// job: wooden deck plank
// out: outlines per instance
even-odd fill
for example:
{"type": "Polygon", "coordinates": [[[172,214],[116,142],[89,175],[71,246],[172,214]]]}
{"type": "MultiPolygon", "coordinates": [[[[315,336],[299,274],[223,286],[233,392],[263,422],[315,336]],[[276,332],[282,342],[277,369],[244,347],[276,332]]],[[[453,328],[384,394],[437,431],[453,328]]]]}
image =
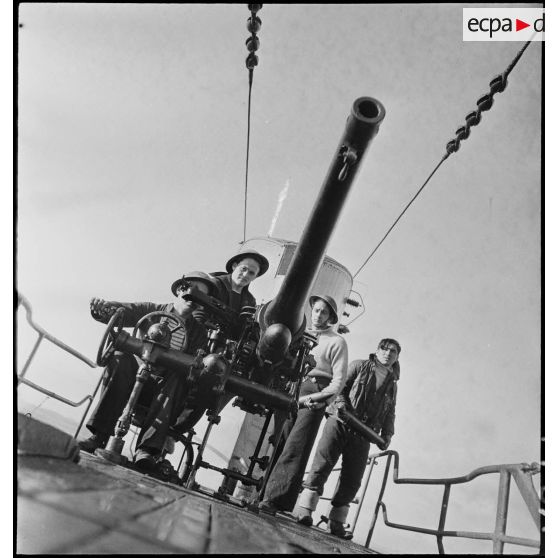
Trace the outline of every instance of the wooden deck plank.
{"type": "Polygon", "coordinates": [[[115,526],[128,519],[134,518],[141,514],[159,507],[158,503],[151,498],[140,495],[129,489],[127,490],[84,491],[68,493],[59,493],[47,492],[38,494],[36,498],[43,503],[48,504],[58,509],[79,514],[79,516],[90,519],[108,527],[115,526]]]}
{"type": "Polygon", "coordinates": [[[128,555],[147,554],[175,554],[177,551],[137,537],[129,534],[113,531],[111,531],[94,538],[70,549],[66,553],[77,554],[124,554],[128,555]]]}
{"type": "Polygon", "coordinates": [[[284,553],[288,548],[288,544],[274,526],[264,519],[247,511],[229,506],[217,501],[211,508],[211,538],[208,551],[212,554],[235,554],[284,553]]]}
{"type": "Polygon", "coordinates": [[[97,490],[110,489],[130,486],[130,482],[126,480],[118,480],[93,470],[85,469],[72,462],[54,458],[30,457],[18,457],[19,471],[22,465],[26,474],[18,474],[18,491],[25,493],[32,493],[48,491],[57,491],[62,492],[76,490],[97,490]]]}
{"type": "Polygon", "coordinates": [[[19,496],[17,500],[17,525],[16,550],[18,554],[35,554],[56,553],[59,548],[70,544],[74,544],[93,535],[97,535],[103,532],[103,528],[95,523],[65,512],[59,511],[30,498],[19,496]]]}
{"type": "Polygon", "coordinates": [[[332,554],[330,553],[373,554],[378,553],[363,546],[348,540],[342,540],[330,534],[323,529],[315,527],[310,528],[298,525],[293,519],[288,519],[284,516],[280,514],[276,517],[275,524],[284,533],[288,534],[290,540],[292,545],[301,547],[310,545],[315,549],[314,552],[332,554]]]}
{"type": "Polygon", "coordinates": [[[140,516],[134,521],[121,526],[121,530],[132,532],[141,529],[143,535],[147,535],[153,540],[178,548],[183,552],[202,554],[206,552],[210,531],[210,503],[201,500],[195,496],[189,497],[187,495],[179,500],[152,512],[140,516]]]}

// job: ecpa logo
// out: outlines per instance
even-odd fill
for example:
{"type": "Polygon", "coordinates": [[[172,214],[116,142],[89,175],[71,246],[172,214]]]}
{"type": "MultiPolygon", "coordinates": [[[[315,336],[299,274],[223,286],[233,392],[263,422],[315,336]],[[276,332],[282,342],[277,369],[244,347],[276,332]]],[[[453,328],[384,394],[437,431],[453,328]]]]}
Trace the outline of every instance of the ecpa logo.
{"type": "Polygon", "coordinates": [[[524,41],[528,40],[539,41],[544,41],[544,8],[463,8],[463,41],[524,41]]]}

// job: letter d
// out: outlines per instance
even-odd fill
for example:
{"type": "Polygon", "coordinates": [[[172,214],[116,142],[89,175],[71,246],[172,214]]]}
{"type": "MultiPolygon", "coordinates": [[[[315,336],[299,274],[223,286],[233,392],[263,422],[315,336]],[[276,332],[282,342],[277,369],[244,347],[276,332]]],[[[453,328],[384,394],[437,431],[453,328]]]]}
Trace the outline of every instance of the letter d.
{"type": "Polygon", "coordinates": [[[537,32],[544,32],[544,16],[545,18],[544,12],[542,16],[542,17],[536,20],[535,21],[533,25],[534,30],[537,32]],[[539,28],[539,25],[541,25],[543,26],[539,28]]]}

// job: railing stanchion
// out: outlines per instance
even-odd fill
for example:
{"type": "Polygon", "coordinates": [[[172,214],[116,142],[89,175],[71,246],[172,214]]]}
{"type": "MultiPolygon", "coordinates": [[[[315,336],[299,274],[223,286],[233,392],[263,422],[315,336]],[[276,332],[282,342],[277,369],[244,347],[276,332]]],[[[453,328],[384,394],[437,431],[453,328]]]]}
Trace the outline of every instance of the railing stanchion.
{"type": "Polygon", "coordinates": [[[105,375],[104,371],[100,377],[93,392],[90,397],[89,402],[81,418],[80,422],[74,435],[74,439],[77,439],[86,417],[97,393],[105,375]]]}
{"type": "Polygon", "coordinates": [[[39,332],[38,337],[24,365],[21,372],[18,376],[18,385],[21,383],[33,358],[34,358],[35,354],[39,347],[44,337],[43,333],[39,332]]]}
{"type": "MultiPolygon", "coordinates": [[[[447,514],[448,504],[451,486],[448,482],[444,486],[444,492],[443,496],[439,522],[438,529],[440,533],[444,531],[445,526],[445,522],[447,514]]],[[[437,542],[439,554],[445,554],[443,543],[443,535],[437,535],[437,542]]]]}
{"type": "Polygon", "coordinates": [[[493,543],[493,554],[503,554],[505,533],[507,524],[507,517],[509,501],[510,483],[510,472],[502,470],[500,474],[497,509],[493,543]]]}
{"type": "Polygon", "coordinates": [[[366,478],[362,492],[359,500],[352,527],[350,530],[353,534],[359,517],[362,506],[367,490],[369,482],[373,468],[376,463],[375,458],[371,457],[368,458],[370,466],[367,473],[366,478]]]}
{"type": "Polygon", "coordinates": [[[383,496],[387,482],[388,475],[391,463],[392,456],[392,452],[387,452],[387,461],[386,466],[384,471],[384,475],[379,495],[377,500],[369,530],[367,536],[365,544],[366,547],[369,548],[370,541],[372,537],[379,510],[381,505],[383,496]]]}

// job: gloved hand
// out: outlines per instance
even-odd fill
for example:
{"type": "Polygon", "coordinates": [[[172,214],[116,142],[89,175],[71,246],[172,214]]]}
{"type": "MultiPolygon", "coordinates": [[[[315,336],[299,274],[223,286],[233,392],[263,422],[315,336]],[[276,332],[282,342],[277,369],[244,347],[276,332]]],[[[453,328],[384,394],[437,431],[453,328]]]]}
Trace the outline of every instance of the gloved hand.
{"type": "Polygon", "coordinates": [[[95,320],[100,321],[106,323],[114,312],[115,311],[109,303],[103,299],[94,297],[90,301],[90,311],[92,316],[95,320]]]}
{"type": "Polygon", "coordinates": [[[383,444],[378,444],[379,449],[380,449],[383,451],[387,450],[391,442],[391,436],[383,436],[384,442],[383,444]]]}

